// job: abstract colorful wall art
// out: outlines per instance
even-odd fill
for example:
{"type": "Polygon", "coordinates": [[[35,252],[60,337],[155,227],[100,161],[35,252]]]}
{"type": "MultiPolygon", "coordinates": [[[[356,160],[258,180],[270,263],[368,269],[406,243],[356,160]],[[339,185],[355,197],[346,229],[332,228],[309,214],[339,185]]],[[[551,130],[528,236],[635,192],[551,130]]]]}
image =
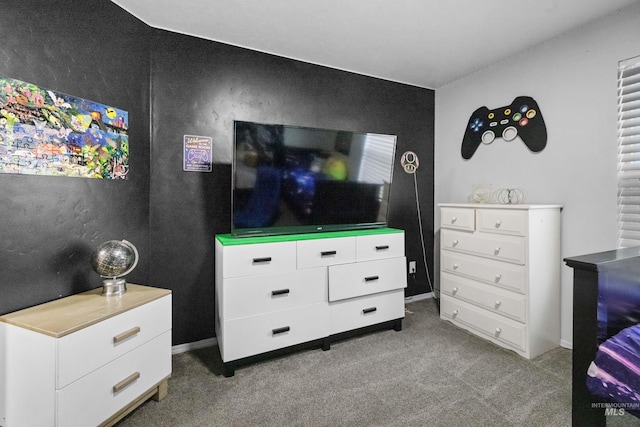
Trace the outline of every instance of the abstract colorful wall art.
{"type": "Polygon", "coordinates": [[[128,112],[119,109],[50,90],[33,84],[6,77],[0,75],[0,173],[111,179],[127,179],[129,168],[128,112]]]}

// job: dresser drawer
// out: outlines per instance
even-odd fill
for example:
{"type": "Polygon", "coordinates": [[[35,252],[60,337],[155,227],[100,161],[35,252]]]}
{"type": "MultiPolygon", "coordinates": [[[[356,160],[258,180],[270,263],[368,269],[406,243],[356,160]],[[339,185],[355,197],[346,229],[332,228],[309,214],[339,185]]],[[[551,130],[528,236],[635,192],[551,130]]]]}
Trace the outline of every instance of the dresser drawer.
{"type": "Polygon", "coordinates": [[[342,237],[338,238],[332,238],[308,240],[302,240],[297,242],[297,268],[301,269],[355,262],[356,245],[354,237],[342,237]]]}
{"type": "Polygon", "coordinates": [[[387,234],[381,234],[365,236],[356,236],[356,262],[399,257],[404,256],[404,233],[391,233],[387,234]]]}
{"type": "Polygon", "coordinates": [[[442,270],[453,274],[460,275],[485,282],[497,286],[524,294],[526,290],[526,270],[524,266],[487,259],[450,251],[443,251],[441,255],[441,266],[442,270]]]}
{"type": "Polygon", "coordinates": [[[523,211],[500,209],[477,210],[476,217],[477,229],[482,232],[527,236],[528,224],[528,216],[527,212],[523,211]]]}
{"type": "Polygon", "coordinates": [[[526,318],[526,298],[524,295],[501,289],[495,287],[484,283],[476,282],[466,278],[446,273],[443,273],[441,277],[441,291],[445,294],[480,306],[494,312],[524,323],[526,318]]]}
{"type": "Polygon", "coordinates": [[[454,229],[468,231],[475,231],[475,209],[471,208],[463,208],[443,207],[440,211],[441,215],[440,224],[441,228],[454,229]]]}
{"type": "Polygon", "coordinates": [[[223,336],[235,338],[226,340],[223,347],[221,347],[223,363],[285,347],[322,338],[328,335],[329,316],[328,304],[322,303],[254,316],[246,317],[225,321],[222,326],[224,329],[223,336]]]}
{"type": "Polygon", "coordinates": [[[479,332],[487,338],[498,341],[506,345],[521,351],[526,351],[526,327],[524,324],[508,319],[472,305],[443,295],[441,299],[441,312],[443,317],[468,328],[479,332]]]}
{"type": "Polygon", "coordinates": [[[320,268],[307,269],[268,275],[264,275],[259,277],[253,276],[224,279],[223,284],[223,303],[221,307],[221,315],[226,319],[231,319],[293,308],[327,301],[327,267],[318,267],[320,268]]]}
{"type": "Polygon", "coordinates": [[[73,383],[56,392],[58,408],[57,414],[59,427],[92,426],[98,425],[113,415],[170,375],[171,371],[171,332],[168,331],[159,336],[73,383]]]}
{"type": "Polygon", "coordinates": [[[224,278],[243,276],[268,274],[294,270],[296,269],[296,242],[277,242],[275,243],[265,243],[227,246],[223,247],[224,255],[222,258],[222,269],[224,278]]]}
{"type": "Polygon", "coordinates": [[[477,233],[473,234],[451,230],[441,230],[441,247],[445,249],[473,254],[523,265],[525,263],[526,255],[525,238],[514,236],[483,234],[477,233]]]}
{"type": "Polygon", "coordinates": [[[387,321],[404,318],[404,289],[393,290],[393,291],[330,303],[331,323],[331,334],[335,334],[387,321]]]}
{"type": "MultiPolygon", "coordinates": [[[[165,332],[170,330],[172,318],[171,307],[171,294],[125,312],[115,317],[110,318],[60,338],[58,342],[58,354],[57,359],[58,367],[57,388],[61,388],[82,377],[165,332]]],[[[111,303],[118,304],[118,297],[114,297],[111,303]]]]}
{"type": "Polygon", "coordinates": [[[329,301],[334,301],[382,292],[394,289],[406,288],[406,257],[394,258],[350,264],[338,265],[329,267],[329,301]]]}

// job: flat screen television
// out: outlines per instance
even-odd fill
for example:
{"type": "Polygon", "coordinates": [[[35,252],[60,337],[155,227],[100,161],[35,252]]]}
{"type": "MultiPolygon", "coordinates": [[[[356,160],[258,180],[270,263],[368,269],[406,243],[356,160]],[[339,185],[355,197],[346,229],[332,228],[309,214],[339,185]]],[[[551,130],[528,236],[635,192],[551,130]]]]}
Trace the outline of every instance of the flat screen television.
{"type": "Polygon", "coordinates": [[[235,120],[232,192],[232,235],[240,237],[317,232],[383,227],[387,225],[388,204],[393,173],[397,137],[393,135],[248,122],[235,120]]]}

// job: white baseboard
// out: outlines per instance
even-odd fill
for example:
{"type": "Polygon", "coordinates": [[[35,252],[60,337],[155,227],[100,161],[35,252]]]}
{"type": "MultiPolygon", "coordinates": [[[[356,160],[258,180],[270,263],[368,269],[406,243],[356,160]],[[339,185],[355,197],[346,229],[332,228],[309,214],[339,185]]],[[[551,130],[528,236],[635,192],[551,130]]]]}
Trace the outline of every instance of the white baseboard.
{"type": "Polygon", "coordinates": [[[172,346],[172,355],[173,355],[189,351],[198,349],[212,346],[217,345],[217,339],[214,337],[199,341],[172,346]]]}
{"type": "Polygon", "coordinates": [[[424,293],[415,295],[408,297],[405,298],[405,303],[415,302],[418,301],[426,299],[430,299],[434,297],[433,291],[428,293],[424,293]]]}
{"type": "Polygon", "coordinates": [[[572,350],[573,349],[572,342],[571,342],[564,340],[561,339],[560,344],[561,347],[572,350]]]}

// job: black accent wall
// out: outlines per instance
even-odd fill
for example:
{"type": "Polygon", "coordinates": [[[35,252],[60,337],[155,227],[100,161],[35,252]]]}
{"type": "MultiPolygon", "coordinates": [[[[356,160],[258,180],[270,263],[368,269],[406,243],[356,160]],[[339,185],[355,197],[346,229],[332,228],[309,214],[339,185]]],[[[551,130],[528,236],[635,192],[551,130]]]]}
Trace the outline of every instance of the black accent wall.
{"type": "Polygon", "coordinates": [[[323,67],[188,36],[150,28],[109,1],[80,1],[17,1],[0,15],[0,74],[128,110],[130,126],[131,173],[129,181],[27,176],[0,174],[3,201],[0,205],[0,296],[0,314],[99,286],[101,281],[89,266],[89,254],[101,241],[126,238],[138,246],[142,261],[127,280],[173,290],[173,344],[193,342],[214,337],[214,235],[231,231],[231,151],[234,119],[316,127],[396,134],[398,138],[397,161],[391,193],[389,226],[405,229],[407,260],[417,260],[418,274],[408,282],[407,296],[429,292],[426,280],[414,185],[418,186],[426,256],[430,270],[433,265],[433,203],[434,91],[323,67]],[[211,173],[182,171],[182,147],[184,134],[211,136],[214,142],[214,165],[211,173]],[[417,152],[421,164],[415,177],[404,173],[398,161],[405,150],[417,152]]]}
{"type": "Polygon", "coordinates": [[[0,313],[5,313],[100,286],[102,281],[90,267],[89,258],[96,245],[104,241],[124,238],[134,243],[142,255],[139,265],[129,277],[131,282],[147,282],[149,277],[149,186],[150,172],[149,68],[149,28],[110,1],[88,2],[77,0],[42,1],[27,0],[5,3],[0,11],[0,74],[47,88],[128,110],[130,119],[130,177],[129,181],[5,174],[0,174],[0,313]]]}

